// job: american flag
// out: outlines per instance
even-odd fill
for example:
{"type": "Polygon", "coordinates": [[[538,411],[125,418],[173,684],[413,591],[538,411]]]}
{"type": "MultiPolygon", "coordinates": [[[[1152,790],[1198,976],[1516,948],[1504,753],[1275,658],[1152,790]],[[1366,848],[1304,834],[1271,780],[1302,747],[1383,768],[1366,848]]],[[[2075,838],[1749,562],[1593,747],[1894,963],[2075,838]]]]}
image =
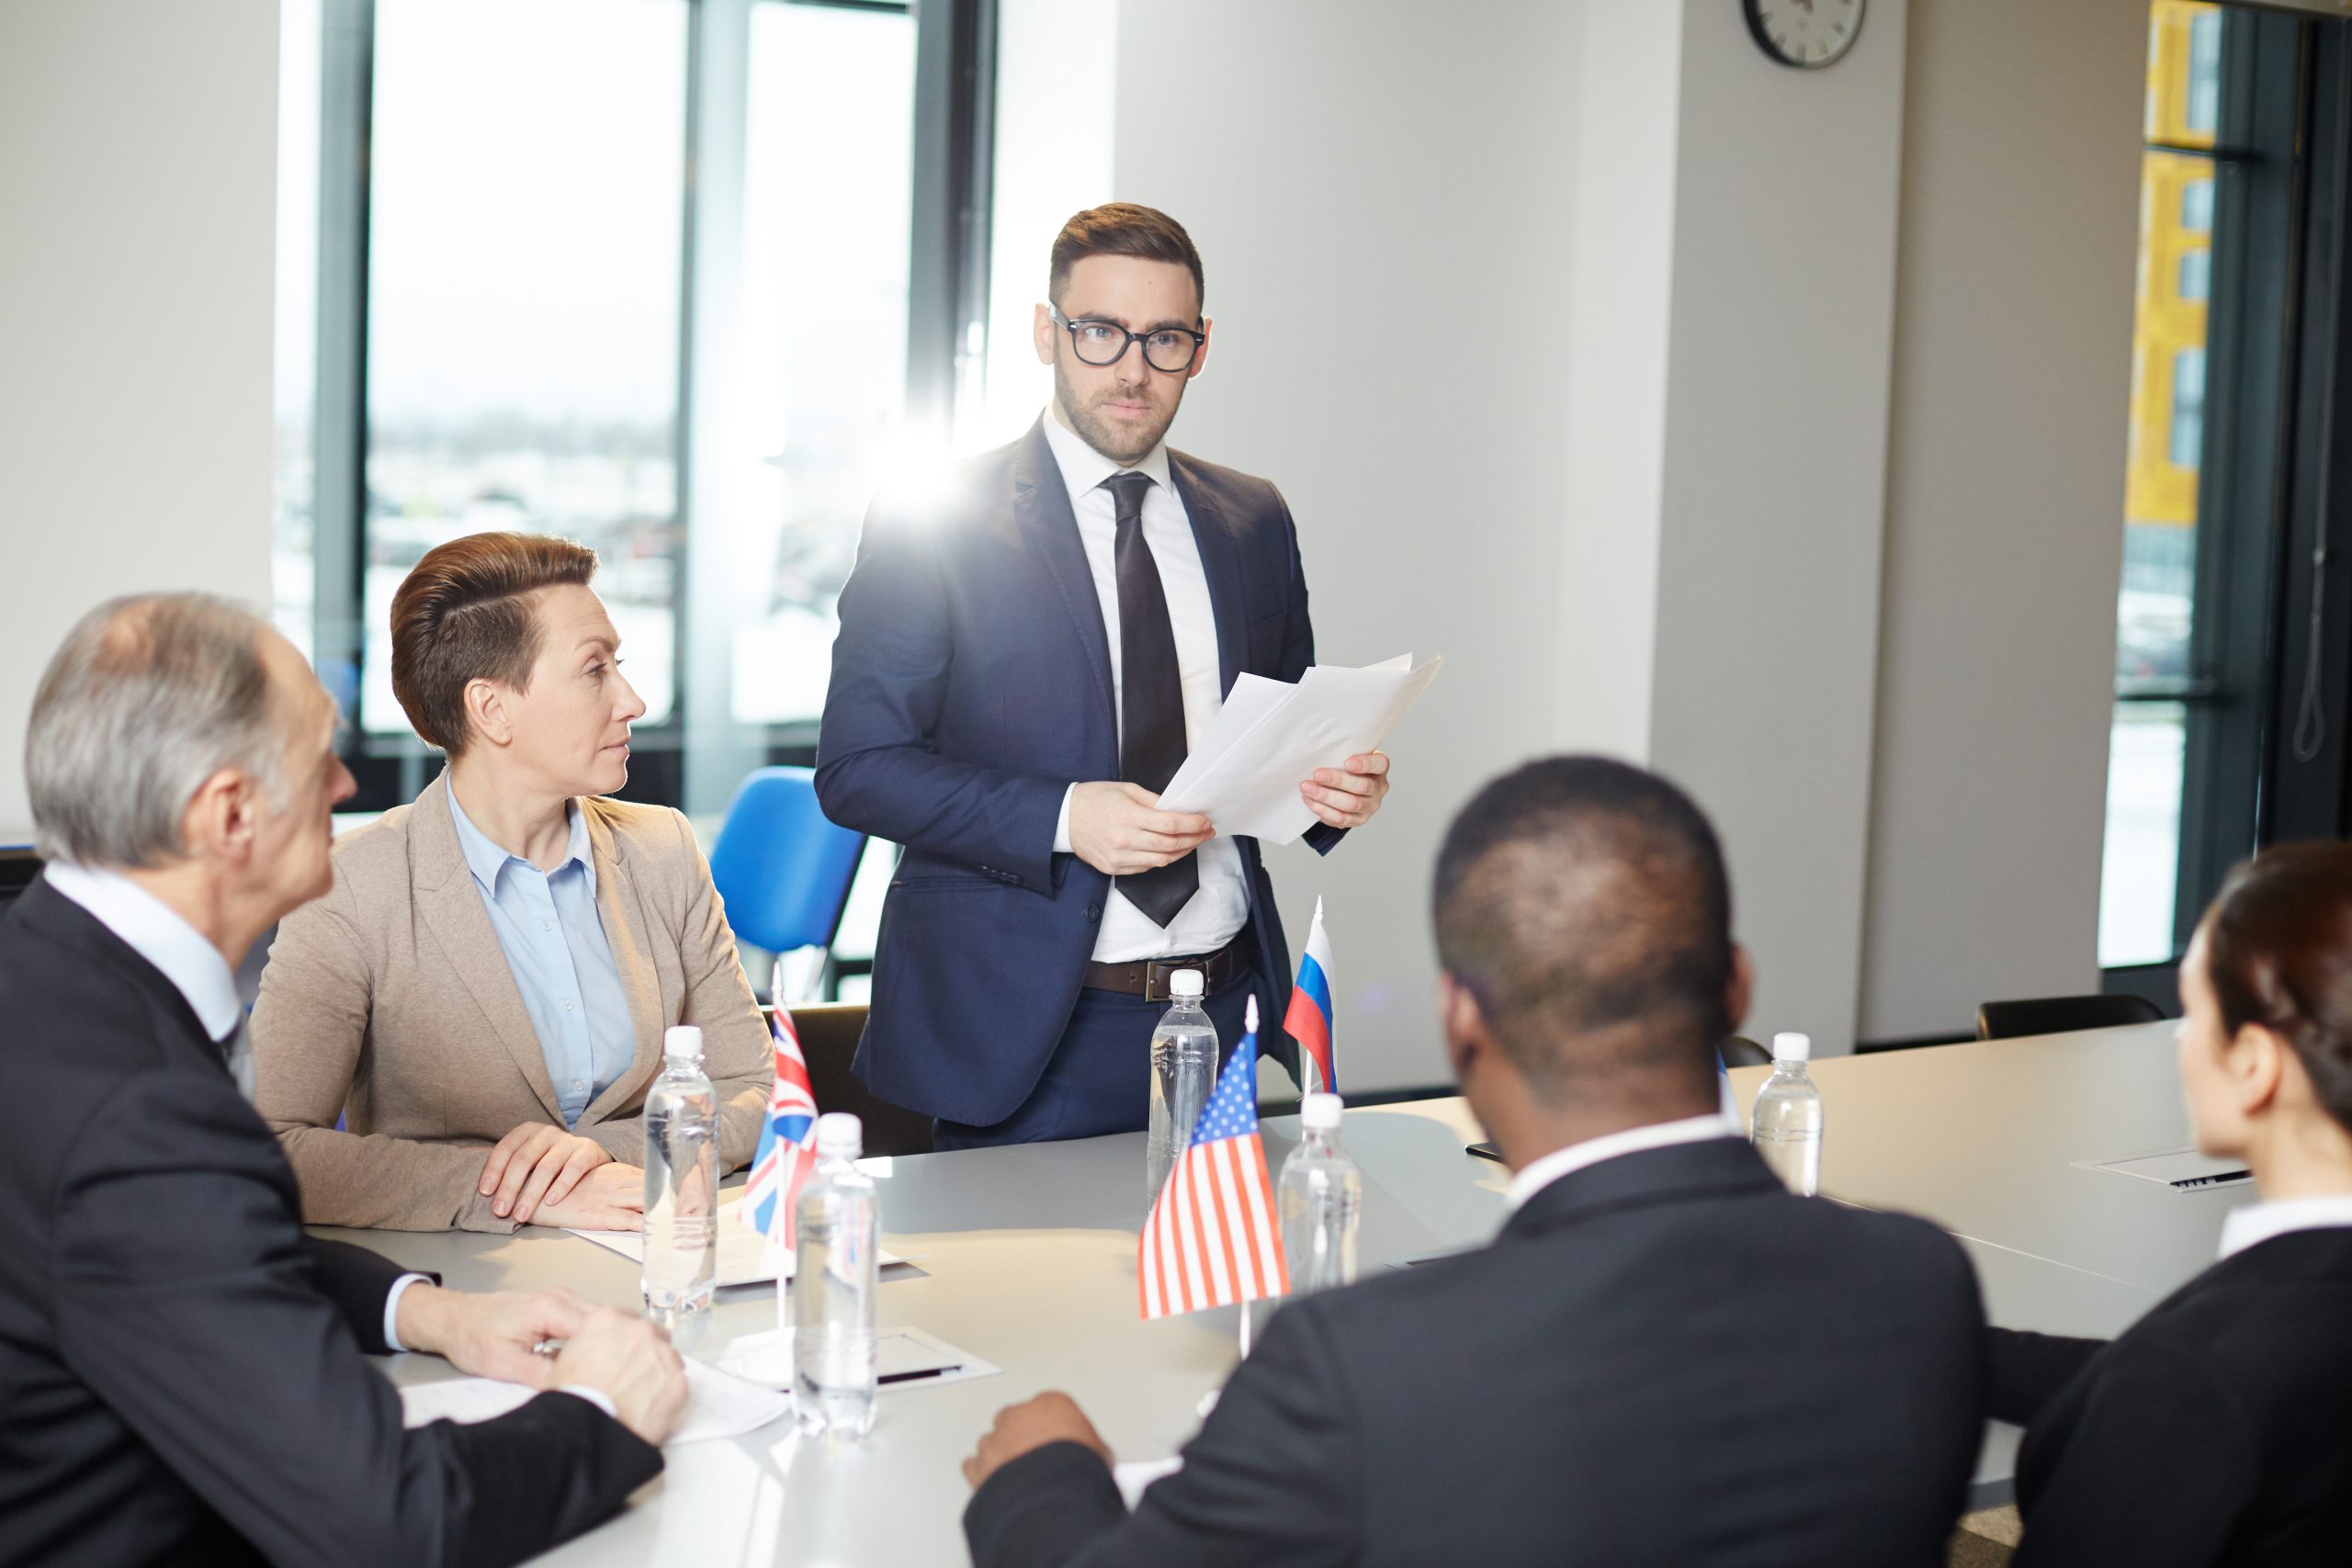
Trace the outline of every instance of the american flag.
{"type": "Polygon", "coordinates": [[[1286,1294],[1287,1269],[1257,1116],[1255,1075],[1257,1006],[1253,996],[1248,1005],[1245,1036],[1222,1072],[1192,1134],[1148,1216],[1138,1243],[1139,1312],[1146,1319],[1286,1294]]]}
{"type": "Polygon", "coordinates": [[[797,1195],[815,1165],[814,1129],[818,1111],[806,1064],[788,1010],[779,1003],[773,1010],[771,1031],[774,1045],[773,1087],[749,1177],[737,1213],[742,1221],[783,1247],[794,1247],[793,1213],[797,1195]]]}

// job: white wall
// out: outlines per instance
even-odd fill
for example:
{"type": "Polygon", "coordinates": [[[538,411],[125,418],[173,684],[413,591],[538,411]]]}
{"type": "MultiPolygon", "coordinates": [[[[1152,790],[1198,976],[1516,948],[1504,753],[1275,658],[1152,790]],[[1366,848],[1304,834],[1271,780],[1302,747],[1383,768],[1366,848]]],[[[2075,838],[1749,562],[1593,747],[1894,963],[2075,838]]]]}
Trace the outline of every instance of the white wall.
{"type": "Polygon", "coordinates": [[[78,615],[108,595],[148,588],[207,588],[267,609],[271,491],[271,344],[277,6],[275,0],[0,0],[0,552],[8,582],[0,643],[0,831],[28,824],[20,752],[34,682],[51,651],[78,615]]]}
{"type": "Polygon", "coordinates": [[[1876,764],[1861,1030],[1871,1039],[1968,1030],[1982,998],[2096,990],[2098,905],[2121,524],[2147,8],[2143,0],[1913,0],[1876,764]]]}
{"type": "Polygon", "coordinates": [[[1275,479],[1297,517],[1322,660],[1355,665],[1402,652],[1445,654],[1448,668],[1393,739],[1397,784],[1380,818],[1324,860],[1301,846],[1270,852],[1286,925],[1302,941],[1317,894],[1325,895],[1338,971],[1341,1084],[1358,1089],[1442,1081],[1446,1070],[1431,1028],[1428,882],[1436,843],[1452,812],[1483,779],[1542,748],[1551,712],[1567,400],[1558,339],[1565,325],[1576,157],[1577,7],[1534,0],[1462,10],[1404,0],[1126,0],[1120,10],[1115,196],[1165,208],[1187,226],[1204,253],[1208,310],[1216,323],[1209,369],[1192,388],[1172,439],[1179,447],[1275,479]],[[1152,74],[1174,60],[1196,73],[1190,91],[1170,96],[1152,74]],[[1358,350],[1367,328],[1389,329],[1377,356],[1358,350]]]}
{"type": "MultiPolygon", "coordinates": [[[[1687,0],[1682,32],[1664,475],[1649,761],[1691,791],[1713,817],[1732,865],[1737,932],[1755,958],[1759,977],[1748,1032],[1805,1031],[1825,1052],[1850,1046],[1860,980],[1906,18],[1904,0],[1874,0],[1858,41],[1834,69],[1801,73],[1767,61],[1730,5],[1687,0]]],[[[1610,518],[1569,517],[1571,534],[1610,525],[1610,518]]]]}

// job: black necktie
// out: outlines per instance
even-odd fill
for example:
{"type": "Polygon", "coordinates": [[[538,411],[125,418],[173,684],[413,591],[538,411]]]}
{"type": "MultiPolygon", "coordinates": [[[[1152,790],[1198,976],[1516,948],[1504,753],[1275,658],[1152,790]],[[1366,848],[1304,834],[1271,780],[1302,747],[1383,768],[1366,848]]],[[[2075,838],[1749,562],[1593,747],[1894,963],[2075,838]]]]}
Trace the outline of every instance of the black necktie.
{"type": "MultiPolygon", "coordinates": [[[[1184,761],[1188,750],[1180,669],[1170,615],[1157,568],[1142,530],[1141,516],[1145,495],[1154,480],[1143,473],[1124,472],[1102,481],[1114,497],[1115,512],[1114,557],[1119,602],[1122,681],[1121,778],[1156,793],[1162,791],[1184,761]]],[[[1190,852],[1167,866],[1116,879],[1116,889],[1155,923],[1164,928],[1197,889],[1198,872],[1195,854],[1190,852]]]]}

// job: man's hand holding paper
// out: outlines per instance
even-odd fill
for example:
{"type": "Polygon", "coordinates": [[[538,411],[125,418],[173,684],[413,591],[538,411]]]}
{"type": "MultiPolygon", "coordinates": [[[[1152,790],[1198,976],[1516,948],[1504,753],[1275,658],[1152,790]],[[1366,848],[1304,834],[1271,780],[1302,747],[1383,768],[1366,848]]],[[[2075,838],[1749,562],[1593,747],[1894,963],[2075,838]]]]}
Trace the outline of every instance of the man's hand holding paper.
{"type": "Polygon", "coordinates": [[[1360,826],[1376,811],[1389,786],[1387,758],[1376,749],[1443,665],[1440,657],[1414,669],[1408,655],[1361,670],[1315,666],[1295,685],[1245,674],[1235,682],[1208,733],[1202,737],[1158,801],[1159,810],[1205,815],[1219,833],[1247,835],[1287,844],[1319,821],[1341,829],[1360,826]]]}

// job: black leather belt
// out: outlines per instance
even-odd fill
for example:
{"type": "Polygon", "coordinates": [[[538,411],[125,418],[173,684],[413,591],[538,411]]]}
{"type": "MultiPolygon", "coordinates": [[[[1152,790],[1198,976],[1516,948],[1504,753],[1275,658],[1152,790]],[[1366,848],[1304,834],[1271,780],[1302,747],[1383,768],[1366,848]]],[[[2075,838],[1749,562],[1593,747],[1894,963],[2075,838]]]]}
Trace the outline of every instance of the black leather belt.
{"type": "Polygon", "coordinates": [[[1218,952],[1204,956],[1163,958],[1112,964],[1090,962],[1085,978],[1085,987],[1139,996],[1151,1002],[1170,1000],[1170,983],[1176,972],[1189,968],[1202,972],[1204,996],[1213,995],[1248,969],[1249,960],[1240,935],[1218,952]]]}

